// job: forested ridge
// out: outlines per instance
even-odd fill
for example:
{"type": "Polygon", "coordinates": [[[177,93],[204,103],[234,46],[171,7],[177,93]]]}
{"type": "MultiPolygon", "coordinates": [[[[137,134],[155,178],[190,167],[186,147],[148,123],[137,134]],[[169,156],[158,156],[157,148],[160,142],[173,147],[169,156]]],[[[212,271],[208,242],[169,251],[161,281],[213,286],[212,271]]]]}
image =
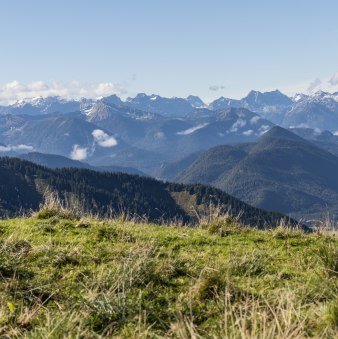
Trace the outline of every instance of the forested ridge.
{"type": "MultiPolygon", "coordinates": [[[[197,221],[198,213],[209,213],[210,206],[217,208],[219,213],[231,212],[235,216],[239,216],[240,222],[257,227],[272,226],[278,224],[283,215],[278,213],[268,212],[252,207],[218,189],[202,185],[186,185],[162,182],[148,177],[118,173],[101,173],[86,169],[68,168],[52,170],[23,160],[5,157],[0,159],[0,210],[2,218],[19,214],[31,210],[37,210],[44,200],[45,192],[54,192],[63,203],[73,204],[84,213],[97,214],[103,216],[109,216],[122,214],[146,220],[168,222],[179,221],[185,223],[197,221]]],[[[292,224],[296,224],[293,220],[289,220],[292,224]]]]}

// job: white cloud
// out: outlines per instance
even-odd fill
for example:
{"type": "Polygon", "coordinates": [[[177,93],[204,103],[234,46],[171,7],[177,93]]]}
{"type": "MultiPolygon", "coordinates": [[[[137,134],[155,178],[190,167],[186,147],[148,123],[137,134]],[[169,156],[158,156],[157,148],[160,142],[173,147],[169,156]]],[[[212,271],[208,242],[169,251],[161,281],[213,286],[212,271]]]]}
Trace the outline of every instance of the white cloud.
{"type": "Polygon", "coordinates": [[[112,94],[124,94],[127,92],[119,85],[117,85],[109,82],[107,83],[102,83],[98,84],[94,90],[96,96],[108,96],[112,94]]]}
{"type": "Polygon", "coordinates": [[[261,117],[257,115],[258,116],[255,116],[250,119],[250,123],[252,124],[256,124],[261,118],[261,117]]]}
{"type": "Polygon", "coordinates": [[[311,79],[313,80],[308,79],[301,82],[282,86],[278,86],[280,90],[288,95],[292,96],[298,93],[312,94],[319,91],[322,91],[331,93],[338,92],[338,72],[335,72],[334,74],[328,77],[319,78],[311,79]]]}
{"type": "Polygon", "coordinates": [[[259,129],[265,131],[269,129],[271,127],[268,125],[261,125],[259,129]]]}
{"type": "Polygon", "coordinates": [[[306,91],[308,94],[312,94],[318,91],[322,84],[322,81],[318,78],[316,79],[310,83],[306,91]]]}
{"type": "Polygon", "coordinates": [[[210,87],[209,85],[209,90],[212,91],[216,92],[217,91],[222,90],[226,87],[223,85],[211,85],[210,87]]]}
{"type": "Polygon", "coordinates": [[[247,130],[242,133],[243,135],[248,136],[252,135],[254,132],[251,128],[250,130],[247,130]]]}
{"type": "Polygon", "coordinates": [[[239,129],[244,127],[247,123],[246,121],[242,119],[238,119],[232,126],[233,127],[229,130],[232,132],[237,132],[238,130],[239,129]]]}
{"type": "Polygon", "coordinates": [[[301,124],[293,125],[288,126],[291,128],[310,128],[309,124],[305,123],[299,123],[301,124]]]}
{"type": "Polygon", "coordinates": [[[78,161],[84,160],[87,158],[88,154],[88,149],[83,147],[81,147],[77,144],[76,143],[73,147],[73,148],[70,155],[71,159],[76,160],[80,160],[78,161]]]}
{"type": "Polygon", "coordinates": [[[333,86],[334,86],[338,85],[338,72],[336,72],[331,78],[329,81],[329,83],[333,86]]]}
{"type": "Polygon", "coordinates": [[[317,128],[314,128],[314,134],[316,135],[320,135],[322,133],[321,129],[317,128]]]}
{"type": "Polygon", "coordinates": [[[11,148],[8,146],[4,146],[0,145],[0,152],[7,152],[11,151],[11,148]]]}
{"type": "Polygon", "coordinates": [[[195,126],[183,131],[177,132],[177,135],[188,135],[194,133],[194,132],[207,126],[208,124],[209,123],[205,123],[195,126]]]}
{"type": "Polygon", "coordinates": [[[103,147],[113,147],[117,145],[118,143],[116,139],[114,137],[110,136],[103,131],[99,129],[97,129],[92,132],[95,142],[100,146],[103,147]]]}
{"type": "Polygon", "coordinates": [[[318,78],[306,83],[305,82],[296,86],[290,87],[288,89],[284,89],[285,93],[289,92],[289,94],[302,93],[313,94],[319,91],[329,92],[330,93],[338,92],[338,72],[334,73],[334,74],[327,78],[321,78],[323,79],[318,78]]]}
{"type": "Polygon", "coordinates": [[[13,146],[14,150],[24,150],[29,151],[35,149],[32,146],[23,144],[19,144],[21,145],[13,146]]]}
{"type": "Polygon", "coordinates": [[[82,147],[77,144],[74,144],[72,150],[70,154],[71,159],[76,160],[84,160],[88,158],[95,150],[95,146],[98,145],[102,147],[113,147],[117,145],[118,143],[116,139],[103,131],[99,129],[95,129],[94,131],[93,129],[92,135],[94,139],[93,145],[90,147],[82,147]]]}
{"type": "Polygon", "coordinates": [[[23,144],[19,144],[21,145],[10,145],[4,146],[0,145],[0,152],[20,151],[31,151],[35,149],[31,146],[23,144]]]}
{"type": "Polygon", "coordinates": [[[122,85],[109,82],[103,83],[90,84],[77,81],[72,81],[68,83],[62,83],[54,82],[50,84],[40,81],[36,81],[25,84],[17,81],[13,81],[6,84],[0,84],[0,104],[5,105],[12,104],[18,101],[38,97],[59,96],[66,99],[78,99],[84,97],[94,99],[101,96],[107,96],[113,94],[123,95],[128,93],[122,85]]]}
{"type": "Polygon", "coordinates": [[[12,150],[12,148],[8,146],[1,146],[0,144],[0,153],[11,152],[12,150]]]}

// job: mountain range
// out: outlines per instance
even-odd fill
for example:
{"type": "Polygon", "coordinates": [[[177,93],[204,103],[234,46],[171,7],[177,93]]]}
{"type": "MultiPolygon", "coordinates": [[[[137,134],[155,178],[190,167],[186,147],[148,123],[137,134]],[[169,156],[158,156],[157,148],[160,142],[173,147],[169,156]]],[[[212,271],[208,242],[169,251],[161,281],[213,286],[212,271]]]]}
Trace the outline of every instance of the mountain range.
{"type": "Polygon", "coordinates": [[[141,93],[132,98],[122,99],[115,95],[96,99],[67,100],[58,97],[38,98],[0,107],[0,156],[19,157],[53,169],[71,167],[106,172],[121,172],[146,176],[173,181],[211,184],[257,207],[281,212],[299,218],[318,218],[324,210],[336,214],[336,180],[333,175],[324,181],[333,171],[331,164],[338,154],[338,93],[319,92],[312,95],[299,94],[291,98],[277,90],[269,92],[252,91],[243,99],[231,99],[222,97],[208,104],[204,103],[199,97],[191,95],[186,98],[169,98],[141,93]],[[293,135],[292,146],[288,137],[287,146],[283,137],[271,138],[276,131],[284,135],[293,135]],[[321,168],[313,168],[311,161],[316,164],[322,162],[321,168]],[[289,163],[289,167],[283,168],[284,163],[289,163]],[[284,128],[283,133],[277,126],[284,128]],[[262,142],[267,139],[272,143],[262,142]]]}
{"type": "MultiPolygon", "coordinates": [[[[196,183],[209,184],[221,189],[251,205],[268,210],[278,211],[299,219],[324,219],[327,214],[336,218],[338,214],[338,157],[308,141],[285,129],[276,126],[262,136],[254,143],[234,145],[223,145],[212,148],[192,159],[183,160],[178,164],[180,172],[173,178],[166,178],[187,184],[196,183]],[[186,168],[182,169],[182,164],[186,164],[186,168]]],[[[167,173],[164,168],[161,173],[167,173]]],[[[175,169],[170,170],[175,173],[175,169]]]]}
{"type": "Polygon", "coordinates": [[[0,142],[7,146],[7,150],[19,150],[18,146],[29,151],[61,155],[78,160],[85,160],[94,166],[111,165],[133,167],[151,174],[165,161],[170,161],[178,159],[197,151],[205,150],[218,144],[254,141],[260,134],[272,127],[272,123],[245,109],[239,108],[229,108],[217,111],[212,111],[205,109],[194,109],[189,115],[182,118],[168,117],[124,107],[113,106],[100,101],[88,106],[82,111],[65,113],[54,113],[35,115],[24,114],[20,115],[5,114],[0,116],[0,142]]]}
{"type": "Polygon", "coordinates": [[[304,130],[312,129],[315,134],[332,133],[331,141],[326,140],[321,146],[332,152],[338,153],[337,139],[334,134],[338,129],[338,94],[318,93],[312,96],[300,95],[290,98],[277,90],[263,93],[252,90],[245,98],[239,100],[220,98],[207,105],[198,96],[190,96],[186,98],[164,98],[158,95],[147,95],[142,93],[123,101],[115,95],[95,100],[88,99],[74,100],[67,100],[55,97],[33,99],[28,101],[21,101],[12,105],[0,107],[0,143],[4,145],[0,150],[1,154],[19,154],[31,151],[65,156],[77,160],[84,160],[94,166],[114,166],[132,167],[155,176],[163,164],[181,159],[193,153],[199,152],[218,145],[254,142],[265,132],[277,124],[285,127],[292,128],[305,137],[304,130]]]}
{"type": "Polygon", "coordinates": [[[208,104],[204,103],[198,96],[191,95],[186,98],[166,98],[156,94],[148,95],[144,93],[139,93],[134,98],[129,97],[123,101],[118,96],[114,95],[95,100],[90,99],[72,100],[68,100],[57,97],[37,98],[29,100],[23,100],[11,105],[5,106],[0,106],[0,114],[23,115],[21,114],[36,115],[47,114],[56,112],[64,113],[89,110],[93,104],[101,102],[109,106],[121,108],[127,108],[131,111],[142,111],[146,113],[152,113],[171,118],[180,118],[188,115],[197,109],[206,109],[212,111],[229,108],[245,108],[260,115],[273,123],[278,124],[284,127],[301,127],[314,128],[336,132],[338,129],[337,119],[338,101],[338,93],[329,93],[321,91],[311,95],[300,94],[290,97],[282,93],[278,90],[268,92],[250,91],[248,95],[241,99],[233,99],[221,97],[208,104]]]}

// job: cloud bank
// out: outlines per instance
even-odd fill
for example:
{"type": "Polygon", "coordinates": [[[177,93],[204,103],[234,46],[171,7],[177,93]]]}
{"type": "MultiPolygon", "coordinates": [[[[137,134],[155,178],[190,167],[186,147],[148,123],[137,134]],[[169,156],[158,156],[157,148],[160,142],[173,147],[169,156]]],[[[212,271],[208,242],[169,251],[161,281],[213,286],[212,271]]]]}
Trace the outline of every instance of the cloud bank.
{"type": "Polygon", "coordinates": [[[312,82],[309,85],[306,92],[311,94],[315,92],[316,92],[317,88],[321,87],[322,81],[318,78],[316,79],[312,82]]]}
{"type": "Polygon", "coordinates": [[[330,78],[324,79],[320,79],[318,78],[311,82],[308,86],[306,90],[307,95],[308,94],[313,94],[319,91],[323,91],[331,93],[338,92],[338,72],[335,72],[330,78]]]}
{"type": "Polygon", "coordinates": [[[58,96],[67,99],[78,99],[83,97],[94,99],[98,97],[111,95],[112,94],[123,95],[127,93],[126,88],[122,85],[109,82],[101,83],[84,83],[77,81],[73,81],[66,83],[62,83],[54,82],[50,84],[42,81],[36,81],[25,84],[18,81],[14,81],[4,84],[0,84],[0,104],[5,105],[12,104],[18,101],[38,97],[58,96]]]}
{"type": "Polygon", "coordinates": [[[19,145],[8,145],[6,146],[0,145],[0,152],[4,152],[19,151],[32,151],[34,149],[33,147],[28,145],[21,144],[19,145]]]}
{"type": "Polygon", "coordinates": [[[333,86],[337,86],[338,84],[338,72],[336,72],[331,78],[329,81],[329,83],[333,86]]]}
{"type": "Polygon", "coordinates": [[[190,128],[183,131],[178,132],[175,134],[180,135],[189,135],[200,129],[201,129],[207,126],[209,124],[207,123],[204,123],[200,124],[196,126],[190,128]]]}

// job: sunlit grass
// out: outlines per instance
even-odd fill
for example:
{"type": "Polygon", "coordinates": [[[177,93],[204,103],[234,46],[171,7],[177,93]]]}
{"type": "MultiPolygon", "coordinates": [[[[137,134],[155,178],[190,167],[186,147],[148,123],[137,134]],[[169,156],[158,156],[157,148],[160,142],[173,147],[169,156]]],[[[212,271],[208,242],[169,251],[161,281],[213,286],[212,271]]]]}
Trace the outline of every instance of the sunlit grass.
{"type": "Polygon", "coordinates": [[[305,234],[301,231],[282,228],[268,231],[259,231],[238,225],[235,220],[227,218],[215,219],[196,228],[141,224],[120,219],[108,220],[74,218],[66,213],[50,213],[45,210],[34,217],[0,221],[0,335],[5,337],[58,338],[132,337],[213,338],[294,338],[310,337],[334,338],[338,335],[337,304],[337,240],[334,234],[305,234]]]}

